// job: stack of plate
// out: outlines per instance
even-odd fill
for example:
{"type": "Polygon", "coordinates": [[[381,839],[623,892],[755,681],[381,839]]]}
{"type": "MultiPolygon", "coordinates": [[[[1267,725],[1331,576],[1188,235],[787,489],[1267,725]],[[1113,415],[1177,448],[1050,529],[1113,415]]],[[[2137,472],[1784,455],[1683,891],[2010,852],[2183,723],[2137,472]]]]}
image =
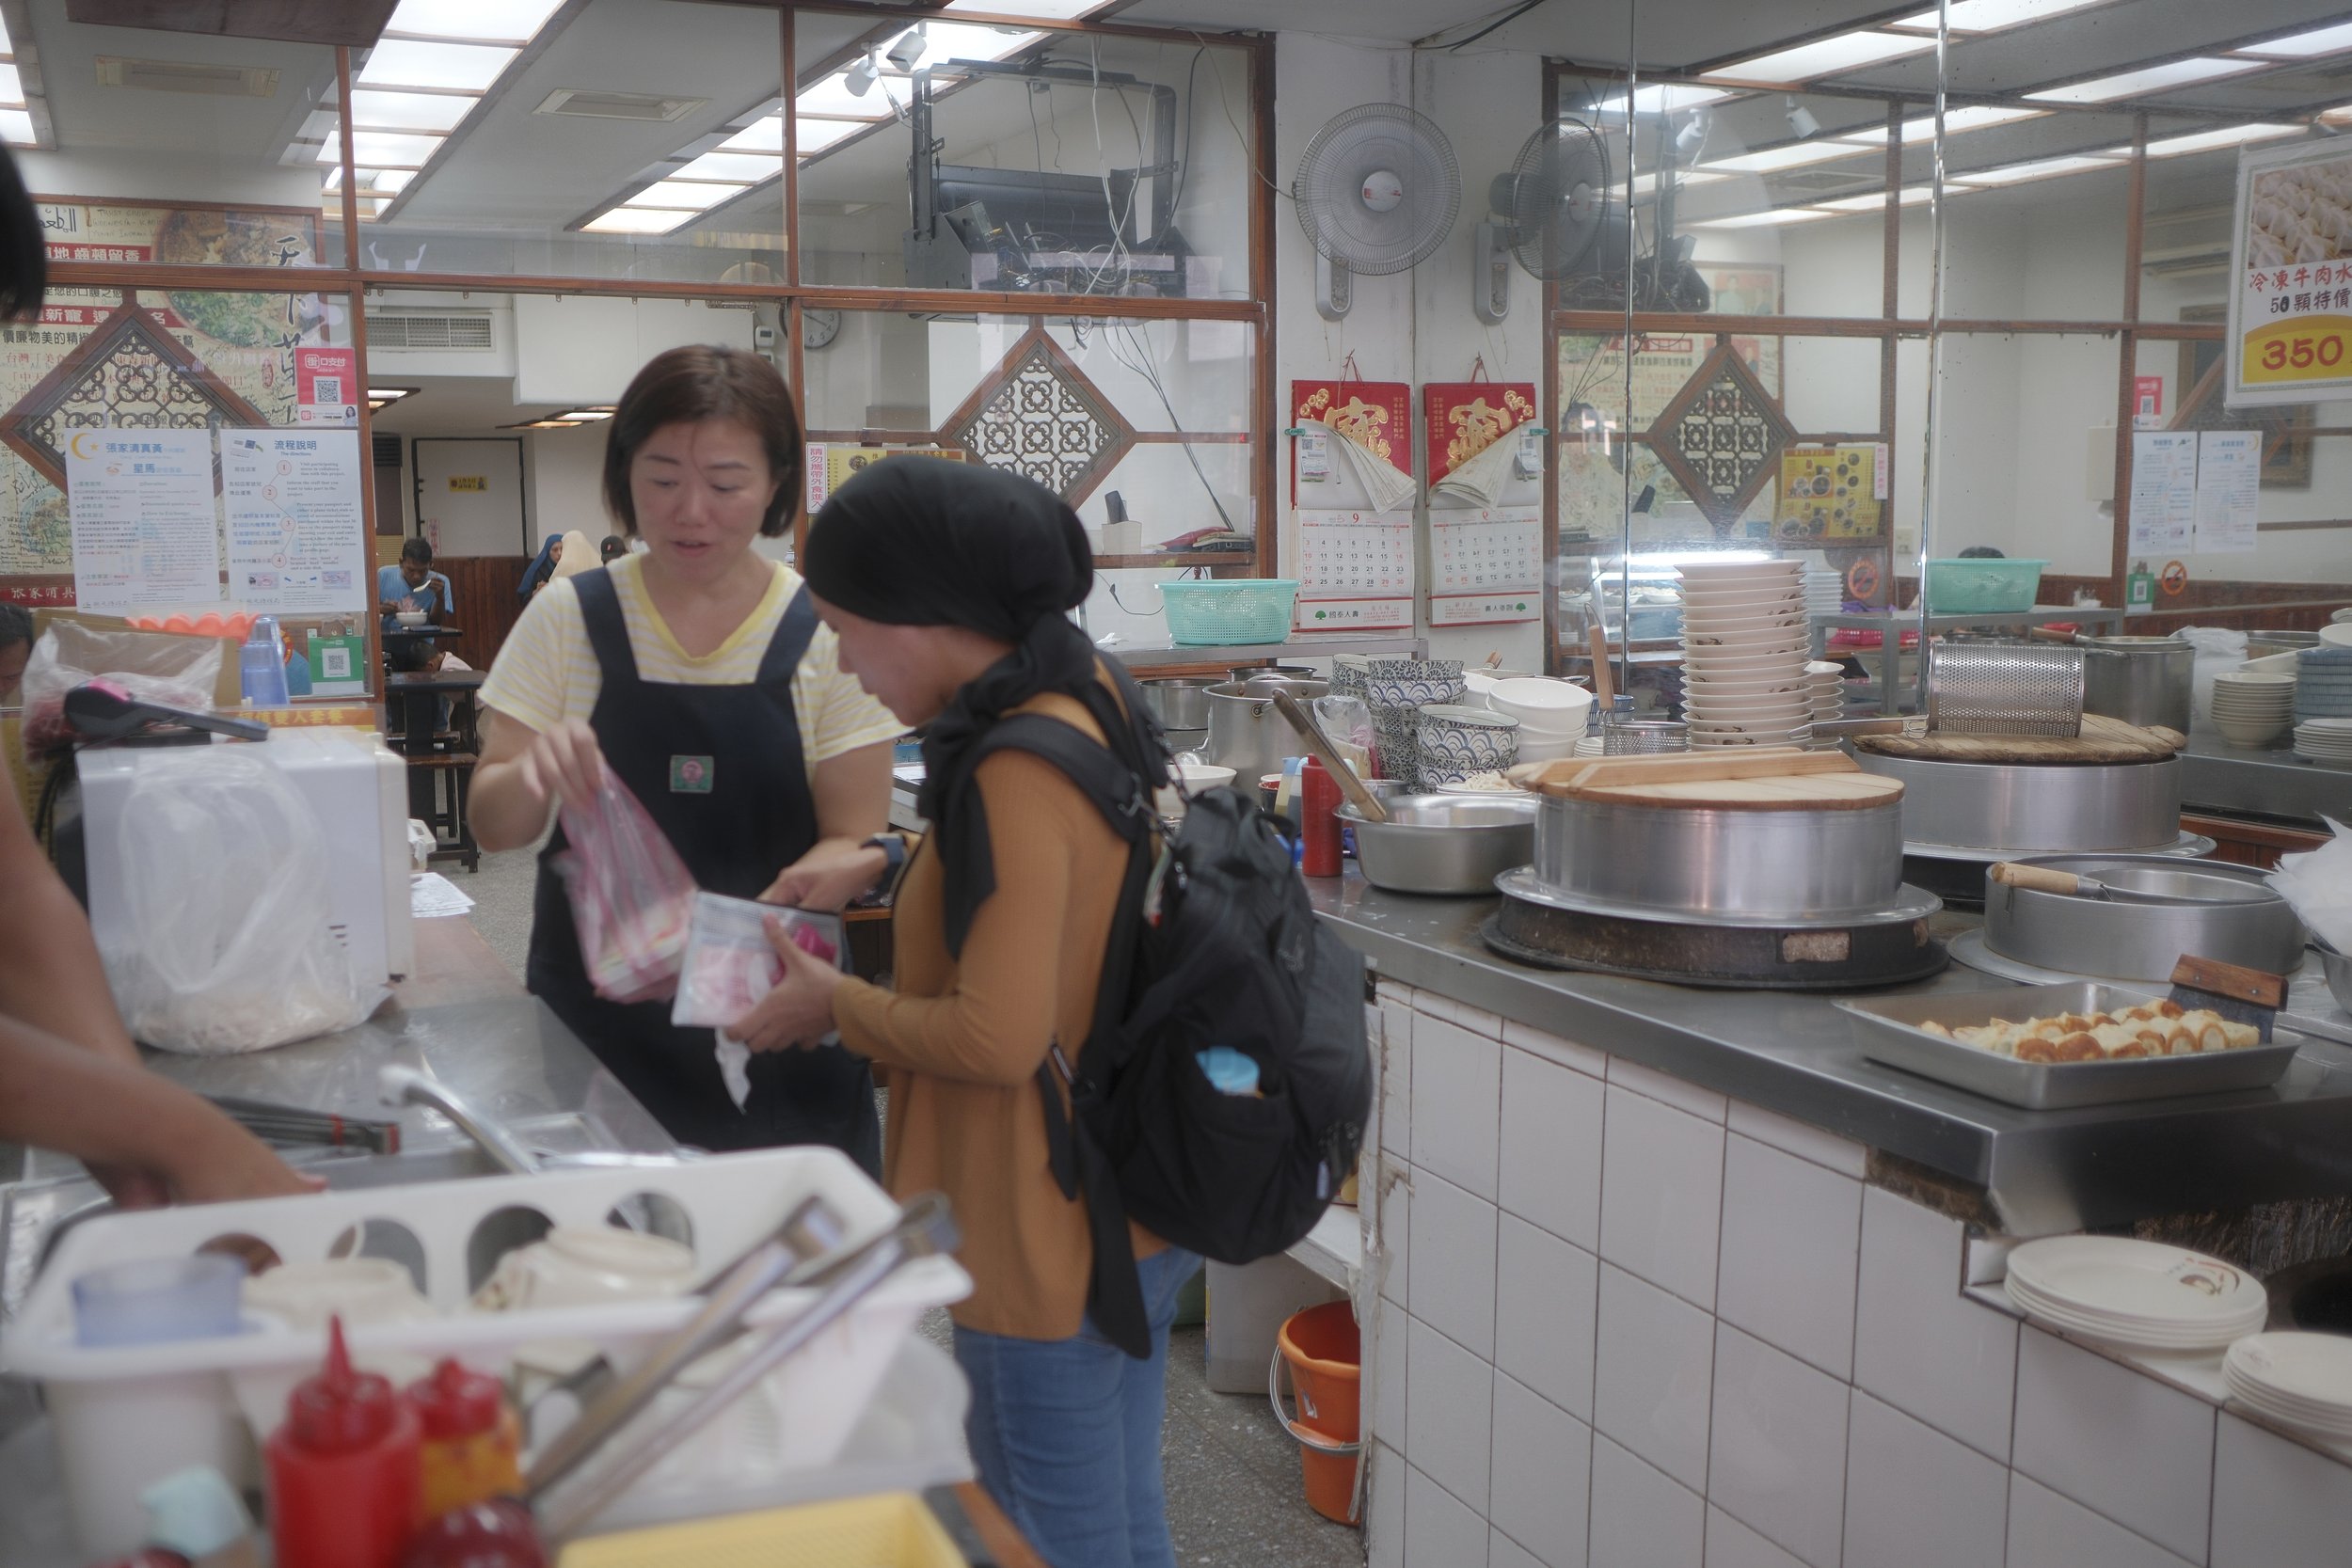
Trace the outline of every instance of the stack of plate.
{"type": "Polygon", "coordinates": [[[2268,745],[2285,732],[2292,721],[2297,682],[2294,675],[2261,672],[2236,671],[2216,676],[2210,708],[2216,727],[2235,746],[2250,748],[2268,745]]]}
{"type": "MultiPolygon", "coordinates": [[[[1844,719],[1845,688],[1843,665],[1836,661],[1810,661],[1804,669],[1810,722],[1814,724],[1836,722],[1844,719]]],[[[1835,745],[1835,740],[1825,740],[1822,744],[1835,745]]]]}
{"type": "Polygon", "coordinates": [[[1781,745],[1803,742],[1807,736],[1811,714],[1805,674],[1808,640],[1805,591],[1800,560],[1686,563],[1680,567],[1684,603],[1684,705],[1692,747],[1781,745]]]}
{"type": "Polygon", "coordinates": [[[2352,1440],[2352,1337],[2305,1332],[2256,1333],[2231,1345],[2224,1361],[2225,1379],[2230,1394],[2251,1408],[2282,1422],[2340,1441],[2352,1440]]]}
{"type": "Polygon", "coordinates": [[[1837,613],[1843,609],[1844,578],[1842,574],[1833,570],[1808,570],[1804,575],[1805,609],[1810,617],[1837,613]]]}
{"type": "Polygon", "coordinates": [[[2296,721],[2352,718],[2352,647],[2324,647],[2302,650],[2297,656],[2294,715],[2296,721]]]}
{"type": "Polygon", "coordinates": [[[2037,1323],[2082,1337],[2136,1349],[2174,1352],[2215,1351],[2261,1329],[2267,1318],[2267,1294],[2259,1281],[2230,1264],[2173,1246],[2120,1237],[2069,1236],[2026,1243],[2009,1256],[2006,1290],[2012,1303],[2037,1323]]]}
{"type": "Polygon", "coordinates": [[[2313,761],[2336,765],[2352,765],[2352,718],[2323,718],[2304,721],[2295,727],[2294,750],[2298,754],[2313,761]]]}

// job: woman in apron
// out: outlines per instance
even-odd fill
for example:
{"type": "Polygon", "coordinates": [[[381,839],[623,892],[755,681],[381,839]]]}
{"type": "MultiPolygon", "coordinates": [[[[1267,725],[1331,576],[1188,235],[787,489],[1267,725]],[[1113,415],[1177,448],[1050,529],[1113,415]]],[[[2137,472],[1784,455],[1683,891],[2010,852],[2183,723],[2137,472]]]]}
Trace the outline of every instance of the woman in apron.
{"type": "MultiPolygon", "coordinates": [[[[480,694],[492,714],[469,800],[475,834],[485,850],[515,848],[535,842],[558,802],[588,800],[608,769],[633,793],[705,891],[830,909],[878,880],[887,858],[870,840],[886,827],[891,744],[900,727],[838,667],[833,634],[820,626],[798,574],[753,550],[755,538],[783,532],[802,474],[802,436],[788,391],[767,360],[739,350],[688,346],[657,356],[634,379],[612,420],[603,477],[606,500],[625,531],[647,545],[602,567],[554,579],[533,599],[501,648],[480,694]]],[[[828,1143],[878,1171],[881,1147],[870,1072],[865,1061],[839,1049],[760,1054],[749,1063],[750,1090],[739,1107],[721,1073],[712,1030],[673,1027],[668,1001],[620,1005],[593,993],[564,889],[548,863],[565,845],[559,828],[543,850],[526,981],[679,1142],[721,1149],[794,1143],[828,1143]]]]}

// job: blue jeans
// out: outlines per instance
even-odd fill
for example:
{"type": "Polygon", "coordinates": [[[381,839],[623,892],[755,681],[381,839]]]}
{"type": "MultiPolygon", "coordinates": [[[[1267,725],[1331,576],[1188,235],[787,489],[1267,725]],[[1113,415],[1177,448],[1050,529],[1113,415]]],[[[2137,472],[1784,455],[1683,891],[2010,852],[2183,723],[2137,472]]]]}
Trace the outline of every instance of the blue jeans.
{"type": "Polygon", "coordinates": [[[1132,1359],[1098,1334],[1089,1317],[1076,1337],[1048,1342],[955,1329],[954,1353],[973,1389],[966,1432],[982,1485],[1053,1568],[1175,1568],[1166,1519],[1161,1449],[1168,1330],[1181,1291],[1200,1265],[1196,1256],[1172,1247],[1141,1261],[1138,1272],[1151,1331],[1151,1359],[1132,1359]]]}

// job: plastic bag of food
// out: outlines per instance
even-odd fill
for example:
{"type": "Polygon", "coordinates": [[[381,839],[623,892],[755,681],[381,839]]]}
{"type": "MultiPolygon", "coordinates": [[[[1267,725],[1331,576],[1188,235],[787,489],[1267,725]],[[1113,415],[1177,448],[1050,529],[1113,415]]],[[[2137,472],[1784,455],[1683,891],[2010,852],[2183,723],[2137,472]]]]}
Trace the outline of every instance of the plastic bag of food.
{"type": "Polygon", "coordinates": [[[585,807],[564,805],[559,817],[569,847],[551,863],[565,886],[588,976],[598,996],[625,1004],[672,996],[683,958],[696,889],[690,872],[631,791],[607,768],[596,799],[585,807]]]}
{"type": "Polygon", "coordinates": [[[2304,924],[2337,952],[2352,953],[2352,830],[2330,818],[2323,818],[2331,832],[2331,839],[2315,850],[2282,856],[2277,868],[2266,877],[2267,883],[2288,902],[2304,924]]]}
{"type": "Polygon", "coordinates": [[[783,978],[783,963],[770,942],[765,924],[771,917],[782,921],[794,943],[824,961],[841,964],[844,946],[841,918],[704,892],[694,895],[690,932],[671,1022],[683,1026],[731,1028],[783,978]]]}
{"type": "Polygon", "coordinates": [[[63,745],[73,737],[63,715],[64,697],[73,688],[102,676],[121,686],[136,700],[185,710],[212,711],[230,643],[215,638],[90,626],[59,618],[47,624],[29,656],[23,677],[21,699],[24,711],[24,742],[28,752],[42,752],[63,745]]]}
{"type": "Polygon", "coordinates": [[[118,1006],[134,1037],[161,1049],[198,1054],[241,1054],[355,1026],[383,999],[381,990],[357,991],[342,944],[330,926],[326,842],[318,819],[300,793],[251,746],[215,745],[155,750],[141,756],[123,812],[119,853],[133,891],[127,939],[101,953],[118,1006]]]}

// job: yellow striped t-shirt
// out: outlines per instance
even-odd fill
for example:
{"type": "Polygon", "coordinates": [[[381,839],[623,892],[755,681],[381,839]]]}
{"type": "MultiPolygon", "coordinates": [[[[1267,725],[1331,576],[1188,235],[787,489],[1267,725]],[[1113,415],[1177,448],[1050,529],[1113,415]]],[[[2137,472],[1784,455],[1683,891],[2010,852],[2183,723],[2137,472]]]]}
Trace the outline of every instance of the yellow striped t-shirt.
{"type": "MultiPolygon", "coordinates": [[[[601,689],[601,674],[572,579],[553,579],[532,600],[501,648],[480,692],[485,705],[543,732],[564,719],[588,720],[601,689]]],[[[772,562],[773,579],[752,614],[712,653],[696,658],[680,647],[644,587],[641,552],[622,555],[606,568],[612,579],[641,680],[650,684],[749,685],[802,578],[782,562],[772,562]]],[[[805,764],[811,768],[827,759],[898,736],[905,728],[839,667],[836,636],[821,625],[793,675],[791,691],[805,764]]]]}

